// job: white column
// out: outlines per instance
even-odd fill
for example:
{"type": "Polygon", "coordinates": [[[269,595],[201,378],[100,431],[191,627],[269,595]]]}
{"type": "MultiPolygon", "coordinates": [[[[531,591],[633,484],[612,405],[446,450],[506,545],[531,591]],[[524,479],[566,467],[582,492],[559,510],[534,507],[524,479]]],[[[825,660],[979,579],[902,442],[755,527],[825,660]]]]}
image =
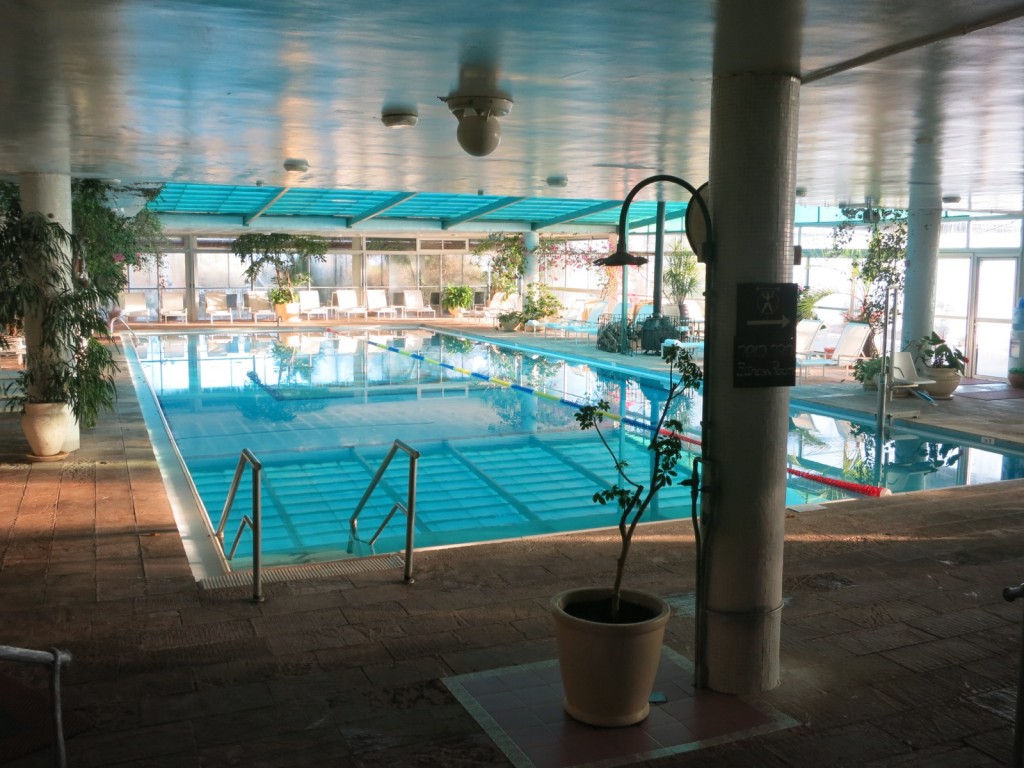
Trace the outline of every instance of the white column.
{"type": "Polygon", "coordinates": [[[716,31],[712,108],[709,193],[715,249],[708,267],[709,289],[705,370],[709,397],[703,429],[704,455],[707,462],[702,501],[708,528],[706,540],[705,599],[707,683],[713,690],[740,694],[768,690],[779,684],[779,669],[789,392],[787,387],[733,388],[733,340],[736,332],[737,286],[743,283],[792,282],[792,247],[799,81],[799,33],[802,4],[789,0],[768,4],[720,3],[716,31]]]}
{"type": "MultiPolygon", "coordinates": [[[[68,231],[72,231],[71,181],[69,174],[59,173],[26,172],[19,175],[20,200],[23,213],[38,212],[59,223],[68,231]]],[[[29,353],[38,347],[42,319],[36,311],[26,311],[25,328],[26,347],[29,353]]],[[[78,450],[80,443],[79,425],[75,419],[69,418],[69,430],[62,451],[78,450]]],[[[66,286],[71,286],[71,277],[70,270],[65,270],[59,277],[59,282],[66,286]]]]}
{"type": "Polygon", "coordinates": [[[927,183],[911,183],[909,200],[907,252],[900,350],[929,333],[933,328],[942,206],[941,193],[937,184],[927,183]]]}

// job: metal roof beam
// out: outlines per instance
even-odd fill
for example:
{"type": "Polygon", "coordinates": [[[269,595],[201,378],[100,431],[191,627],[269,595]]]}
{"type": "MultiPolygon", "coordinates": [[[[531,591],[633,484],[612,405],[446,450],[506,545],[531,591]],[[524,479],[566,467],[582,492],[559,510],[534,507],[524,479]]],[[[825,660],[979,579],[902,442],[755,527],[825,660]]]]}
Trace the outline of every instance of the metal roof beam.
{"type": "Polygon", "coordinates": [[[403,202],[419,194],[413,191],[408,193],[399,193],[393,196],[387,201],[375,207],[355,216],[348,217],[346,226],[350,228],[357,223],[373,218],[399,205],[403,202]]]}
{"type": "MultiPolygon", "coordinates": [[[[650,217],[650,218],[629,222],[629,229],[633,229],[643,227],[656,225],[657,221],[657,217],[650,217]]],[[[665,219],[666,220],[676,219],[685,217],[686,211],[686,207],[680,210],[672,212],[666,212],[665,219]]]]}
{"type": "Polygon", "coordinates": [[[611,201],[597,204],[588,208],[580,210],[576,210],[571,213],[564,216],[552,218],[541,222],[534,222],[530,228],[534,231],[571,221],[621,206],[621,201],[611,201]]]}
{"type": "Polygon", "coordinates": [[[468,213],[461,216],[441,219],[441,227],[443,231],[463,223],[504,208],[526,199],[525,197],[504,197],[487,205],[481,206],[468,213]]]}
{"type": "Polygon", "coordinates": [[[248,226],[262,215],[279,200],[284,197],[291,188],[289,187],[284,187],[270,200],[256,212],[249,215],[243,216],[243,226],[248,226]]]}

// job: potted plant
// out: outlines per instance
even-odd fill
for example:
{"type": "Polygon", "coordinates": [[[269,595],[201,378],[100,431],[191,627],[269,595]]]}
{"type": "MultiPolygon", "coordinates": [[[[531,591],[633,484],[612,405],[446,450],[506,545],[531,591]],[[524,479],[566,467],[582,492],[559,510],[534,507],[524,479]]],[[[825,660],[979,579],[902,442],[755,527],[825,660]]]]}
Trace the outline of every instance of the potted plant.
{"type": "Polygon", "coordinates": [[[1024,388],[1024,367],[1011,367],[1008,372],[1008,382],[1012,388],[1024,388]]]}
{"type": "Polygon", "coordinates": [[[935,384],[922,384],[919,386],[936,399],[950,399],[964,374],[968,358],[957,348],[950,345],[934,331],[917,341],[918,351],[917,357],[921,362],[926,376],[934,380],[935,384]]]}
{"type": "Polygon", "coordinates": [[[680,241],[677,241],[668,255],[668,264],[663,276],[666,293],[677,305],[681,324],[686,325],[684,321],[688,319],[688,312],[685,301],[698,290],[700,282],[700,267],[696,256],[693,252],[684,249],[680,241]]]}
{"type": "Polygon", "coordinates": [[[499,328],[506,331],[516,331],[525,321],[523,313],[515,310],[503,312],[498,314],[496,318],[499,328]]]}
{"type": "Polygon", "coordinates": [[[537,321],[556,317],[564,306],[545,283],[530,283],[526,288],[522,312],[524,322],[537,321]]]}
{"type": "Polygon", "coordinates": [[[101,409],[111,410],[116,396],[113,375],[117,368],[108,345],[100,342],[111,340],[104,308],[113,304],[117,296],[106,285],[91,282],[83,271],[84,260],[79,241],[58,222],[38,213],[22,213],[19,205],[6,205],[0,227],[0,325],[25,328],[27,344],[26,367],[5,388],[8,409],[22,409],[22,424],[33,456],[45,459],[60,455],[67,431],[69,413],[83,426],[93,426],[101,409]]]}
{"type": "Polygon", "coordinates": [[[473,307],[473,291],[468,285],[449,285],[444,288],[441,299],[441,305],[451,316],[460,316],[464,311],[473,307]]]}
{"type": "Polygon", "coordinates": [[[299,315],[299,306],[294,301],[295,285],[309,284],[312,280],[309,271],[312,261],[325,262],[329,241],[321,236],[280,233],[246,233],[235,239],[231,246],[232,252],[247,266],[243,274],[252,287],[262,276],[265,270],[272,269],[275,287],[268,292],[268,298],[273,305],[279,319],[299,315]]]}
{"type": "Polygon", "coordinates": [[[669,388],[647,449],[655,456],[649,481],[638,482],[628,475],[626,462],[618,458],[599,427],[610,404],[606,401],[582,407],[575,417],[582,430],[594,429],[613,461],[618,481],[594,494],[596,504],[616,504],[620,545],[612,586],[570,589],[554,597],[551,604],[567,713],[581,722],[601,726],[624,726],[644,720],[649,711],[649,697],[655,680],[669,608],[658,596],[621,587],[635,529],[658,492],[675,481],[677,464],[682,453],[681,422],[667,417],[676,399],[699,388],[703,374],[688,351],[672,346],[663,349],[663,358],[669,365],[669,388]]]}
{"type": "Polygon", "coordinates": [[[860,382],[865,390],[877,390],[879,376],[882,370],[883,364],[883,358],[879,357],[874,357],[870,358],[863,358],[856,360],[853,366],[853,377],[856,381],[860,382]]]}

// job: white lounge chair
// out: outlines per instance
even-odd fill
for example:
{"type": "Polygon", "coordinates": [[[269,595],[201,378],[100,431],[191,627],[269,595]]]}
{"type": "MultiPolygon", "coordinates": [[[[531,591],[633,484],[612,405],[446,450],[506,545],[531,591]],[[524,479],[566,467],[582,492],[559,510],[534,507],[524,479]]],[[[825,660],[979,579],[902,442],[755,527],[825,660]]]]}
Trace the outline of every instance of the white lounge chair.
{"type": "Polygon", "coordinates": [[[359,304],[357,293],[355,289],[336,289],[334,292],[334,312],[339,315],[343,315],[347,317],[354,315],[361,315],[366,318],[368,311],[367,306],[359,304]]]}
{"type": "Polygon", "coordinates": [[[367,299],[367,306],[368,312],[380,317],[387,316],[393,318],[397,316],[398,308],[389,304],[386,291],[383,289],[367,289],[366,293],[367,299]]]}
{"type": "Polygon", "coordinates": [[[233,324],[234,310],[229,306],[227,292],[217,291],[206,291],[204,300],[206,312],[210,320],[211,324],[217,319],[227,318],[233,324]]]}
{"type": "Polygon", "coordinates": [[[166,291],[161,294],[159,315],[163,322],[171,318],[180,319],[184,322],[187,322],[187,311],[184,301],[184,292],[180,291],[166,291]]]}
{"type": "Polygon", "coordinates": [[[473,308],[465,311],[463,317],[469,317],[495,320],[499,314],[516,310],[519,305],[519,295],[516,293],[508,293],[499,291],[494,294],[486,305],[477,305],[473,308]]]}
{"type": "Polygon", "coordinates": [[[150,320],[151,316],[151,312],[147,304],[145,292],[125,292],[119,298],[119,303],[121,310],[119,317],[124,321],[132,319],[141,319],[150,320]]]}
{"type": "Polygon", "coordinates": [[[261,317],[272,320],[276,320],[276,313],[266,293],[258,292],[251,292],[246,295],[248,310],[254,322],[258,322],[261,317]]]}
{"type": "Polygon", "coordinates": [[[797,366],[800,371],[810,367],[821,367],[823,372],[825,367],[844,365],[848,365],[864,357],[863,350],[865,344],[872,332],[869,324],[849,322],[843,328],[835,347],[829,355],[825,356],[815,355],[797,359],[797,366]]]}
{"type": "Polygon", "coordinates": [[[798,358],[804,358],[812,354],[812,352],[815,340],[821,330],[825,328],[825,324],[819,320],[805,319],[799,321],[797,325],[795,350],[798,358]]]}
{"type": "Polygon", "coordinates": [[[403,316],[407,316],[410,314],[417,316],[424,315],[435,316],[436,312],[433,308],[424,304],[421,291],[417,290],[404,290],[404,299],[403,316]]]}
{"type": "Polygon", "coordinates": [[[325,320],[329,318],[332,308],[321,304],[319,291],[315,290],[298,290],[299,300],[299,314],[312,321],[315,316],[325,320]]]}

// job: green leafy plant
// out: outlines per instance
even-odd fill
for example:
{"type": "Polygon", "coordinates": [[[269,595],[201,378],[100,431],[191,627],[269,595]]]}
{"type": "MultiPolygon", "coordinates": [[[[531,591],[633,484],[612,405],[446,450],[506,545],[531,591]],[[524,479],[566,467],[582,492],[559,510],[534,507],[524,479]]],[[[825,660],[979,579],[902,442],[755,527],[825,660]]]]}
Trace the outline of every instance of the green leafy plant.
{"type": "Polygon", "coordinates": [[[93,283],[77,267],[84,263],[80,242],[59,223],[39,213],[23,214],[19,206],[5,208],[0,226],[0,323],[5,327],[23,328],[27,320],[32,324],[32,334],[28,338],[26,368],[5,388],[10,409],[22,408],[25,403],[65,403],[83,427],[94,426],[100,411],[112,409],[116,395],[113,376],[117,369],[108,342],[112,342],[103,308],[116,300],[112,282],[93,283]]]}
{"type": "Polygon", "coordinates": [[[274,271],[274,281],[277,287],[288,291],[289,301],[294,294],[294,286],[310,283],[309,270],[311,261],[325,262],[329,241],[321,236],[278,233],[245,233],[231,243],[231,250],[246,267],[242,275],[253,285],[267,267],[274,271]]]}
{"type": "Polygon", "coordinates": [[[496,317],[497,321],[500,327],[513,330],[525,322],[525,317],[523,313],[514,310],[500,313],[496,317]]]}
{"type": "Polygon", "coordinates": [[[959,374],[964,375],[966,363],[970,361],[959,349],[947,344],[945,340],[932,330],[930,335],[925,336],[918,340],[919,349],[918,356],[924,365],[933,368],[955,369],[959,374]]]}
{"type": "Polygon", "coordinates": [[[873,383],[882,371],[883,361],[882,357],[860,358],[853,364],[853,378],[862,384],[869,385],[873,383]]]}
{"type": "Polygon", "coordinates": [[[695,254],[691,251],[684,249],[681,242],[677,241],[667,256],[667,267],[664,271],[663,276],[665,291],[670,298],[677,303],[682,317],[684,311],[684,302],[699,289],[701,282],[701,268],[695,254]]]}
{"type": "Polygon", "coordinates": [[[441,298],[441,304],[444,309],[449,312],[468,309],[473,306],[473,292],[472,288],[466,285],[449,285],[444,288],[441,298]]]}
{"type": "Polygon", "coordinates": [[[268,291],[268,299],[271,304],[278,305],[286,304],[293,301],[293,294],[291,290],[287,288],[274,287],[268,291]]]}
{"type": "Polygon", "coordinates": [[[704,375],[689,351],[672,346],[663,349],[662,357],[668,365],[669,386],[657,423],[647,447],[655,456],[654,467],[648,484],[637,482],[627,474],[627,462],[618,458],[601,429],[602,418],[609,410],[610,406],[607,400],[581,407],[575,417],[581,430],[594,429],[614,463],[618,479],[615,484],[594,494],[593,502],[603,505],[613,503],[617,506],[619,517],[617,526],[620,538],[620,549],[617,561],[611,601],[611,617],[613,622],[619,620],[621,601],[621,585],[635,529],[658,492],[675,481],[677,473],[676,468],[682,453],[681,432],[684,426],[679,420],[668,418],[671,407],[678,397],[697,391],[704,375]]]}
{"type": "MultiPolygon", "coordinates": [[[[497,232],[491,234],[474,247],[474,253],[488,256],[492,294],[516,292],[520,280],[525,273],[528,253],[523,234],[497,232]]],[[[542,268],[560,266],[581,267],[588,266],[593,259],[600,255],[592,247],[564,238],[541,238],[534,252],[542,268]]]]}
{"type": "Polygon", "coordinates": [[[523,301],[522,313],[524,321],[537,320],[555,316],[563,309],[563,305],[545,283],[531,283],[527,286],[523,301]]]}
{"type": "Polygon", "coordinates": [[[809,319],[814,320],[818,319],[815,308],[817,303],[826,297],[836,292],[828,288],[817,288],[805,287],[800,291],[797,302],[797,320],[809,319]]]}

